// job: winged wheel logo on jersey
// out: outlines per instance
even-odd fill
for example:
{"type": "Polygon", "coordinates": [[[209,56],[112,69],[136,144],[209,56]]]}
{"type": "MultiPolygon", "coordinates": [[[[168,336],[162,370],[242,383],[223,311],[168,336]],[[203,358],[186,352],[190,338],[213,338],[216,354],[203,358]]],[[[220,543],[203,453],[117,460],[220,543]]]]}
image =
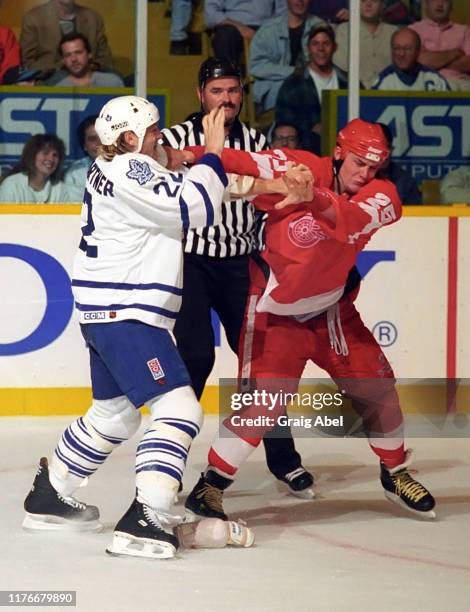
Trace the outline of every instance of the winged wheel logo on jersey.
{"type": "Polygon", "coordinates": [[[125,174],[129,179],[136,180],[141,186],[145,184],[151,180],[155,175],[151,170],[147,162],[142,162],[132,158],[129,162],[130,170],[125,174]]]}
{"type": "Polygon", "coordinates": [[[321,230],[320,225],[316,222],[311,214],[307,214],[298,219],[288,224],[288,232],[289,240],[296,246],[303,248],[308,248],[317,244],[321,240],[327,239],[327,237],[321,230]]]}

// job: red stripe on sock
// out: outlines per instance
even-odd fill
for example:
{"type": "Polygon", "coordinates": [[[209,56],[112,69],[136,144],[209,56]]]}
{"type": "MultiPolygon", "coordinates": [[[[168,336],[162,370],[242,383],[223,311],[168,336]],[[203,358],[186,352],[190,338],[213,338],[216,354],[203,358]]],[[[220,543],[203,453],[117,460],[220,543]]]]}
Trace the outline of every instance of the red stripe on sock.
{"type": "Polygon", "coordinates": [[[209,466],[215,468],[224,475],[224,473],[228,477],[233,477],[236,473],[238,468],[231,465],[225,461],[217,454],[215,450],[211,447],[208,454],[208,460],[209,466]]]}
{"type": "Polygon", "coordinates": [[[405,453],[404,446],[403,444],[396,449],[391,450],[389,449],[384,449],[376,447],[377,446],[370,445],[373,452],[377,455],[387,468],[393,468],[405,462],[405,453]]]}

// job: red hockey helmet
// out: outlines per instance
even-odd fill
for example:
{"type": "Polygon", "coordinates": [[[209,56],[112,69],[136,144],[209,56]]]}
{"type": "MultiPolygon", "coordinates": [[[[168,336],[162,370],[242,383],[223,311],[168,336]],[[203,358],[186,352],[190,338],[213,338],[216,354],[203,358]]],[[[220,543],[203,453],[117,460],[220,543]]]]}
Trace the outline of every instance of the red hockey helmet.
{"type": "Polygon", "coordinates": [[[384,164],[390,155],[391,152],[390,145],[382,128],[379,124],[367,122],[361,119],[354,119],[347,124],[338,134],[336,143],[340,150],[340,159],[344,159],[348,151],[351,152],[368,161],[384,164]]]}

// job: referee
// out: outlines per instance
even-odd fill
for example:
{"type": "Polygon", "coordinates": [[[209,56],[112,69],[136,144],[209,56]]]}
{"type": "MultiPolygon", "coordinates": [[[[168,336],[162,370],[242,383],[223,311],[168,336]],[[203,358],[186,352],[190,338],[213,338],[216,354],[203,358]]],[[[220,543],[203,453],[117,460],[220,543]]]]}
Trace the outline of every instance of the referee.
{"type": "MultiPolygon", "coordinates": [[[[248,261],[250,254],[259,250],[262,244],[262,220],[251,204],[237,198],[222,208],[222,223],[216,226],[187,231],[184,243],[184,276],[182,305],[175,324],[174,333],[178,348],[190,374],[194,390],[199,400],[215,361],[215,345],[211,319],[211,308],[217,313],[223,325],[230,348],[237,354],[239,337],[243,321],[249,285],[248,261]]],[[[179,149],[192,145],[204,145],[202,117],[215,107],[223,106],[225,110],[226,147],[253,152],[268,148],[265,136],[241,122],[238,117],[243,102],[243,88],[240,69],[228,59],[211,57],[202,63],[199,70],[197,94],[201,104],[201,112],[191,116],[184,122],[162,130],[163,144],[179,149]]],[[[264,442],[268,467],[275,477],[287,483],[294,493],[309,495],[314,478],[301,465],[300,455],[296,452],[290,429],[284,427],[283,438],[265,437],[264,442]]]]}

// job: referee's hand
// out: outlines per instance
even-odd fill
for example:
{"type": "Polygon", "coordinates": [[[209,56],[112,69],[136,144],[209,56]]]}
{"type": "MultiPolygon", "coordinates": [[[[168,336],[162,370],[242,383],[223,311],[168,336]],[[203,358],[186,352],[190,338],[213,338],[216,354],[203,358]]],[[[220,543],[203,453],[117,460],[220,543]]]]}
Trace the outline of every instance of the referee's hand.
{"type": "Polygon", "coordinates": [[[202,121],[205,140],[205,153],[212,153],[220,156],[224,146],[225,138],[224,124],[225,120],[225,114],[223,106],[212,110],[204,116],[202,121]]]}

